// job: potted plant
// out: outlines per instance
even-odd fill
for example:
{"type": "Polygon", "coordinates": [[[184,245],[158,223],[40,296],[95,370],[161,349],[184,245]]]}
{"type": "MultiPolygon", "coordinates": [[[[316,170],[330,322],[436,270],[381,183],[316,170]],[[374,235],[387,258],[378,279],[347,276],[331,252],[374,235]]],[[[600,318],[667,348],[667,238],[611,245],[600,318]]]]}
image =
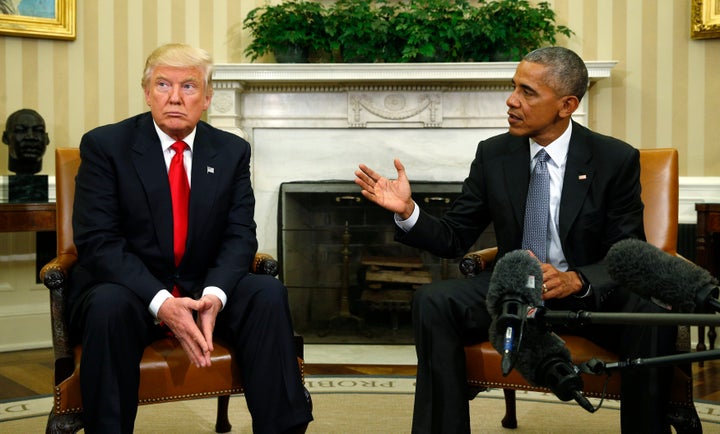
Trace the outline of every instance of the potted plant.
{"type": "Polygon", "coordinates": [[[249,46],[245,49],[245,54],[254,60],[267,54],[274,54],[277,62],[282,63],[299,63],[308,62],[309,55],[330,50],[324,22],[325,12],[322,4],[315,1],[292,0],[276,5],[267,5],[256,8],[250,11],[243,22],[243,27],[249,29],[253,39],[249,46]]]}
{"type": "Polygon", "coordinates": [[[275,6],[264,6],[252,10],[244,21],[244,27],[249,29],[254,39],[244,52],[253,60],[268,53],[275,53],[278,62],[283,61],[282,52],[293,49],[326,61],[357,62],[453,62],[518,60],[526,53],[544,45],[555,45],[557,35],[572,36],[570,28],[555,23],[555,13],[546,1],[533,6],[528,0],[338,0],[327,8],[319,1],[291,0],[275,6]]]}
{"type": "Polygon", "coordinates": [[[392,29],[396,6],[386,0],[339,0],[328,8],[325,20],[326,24],[326,30],[331,41],[331,47],[335,56],[339,61],[348,63],[363,62],[392,62],[399,61],[401,47],[398,46],[398,41],[393,37],[394,33],[392,29]]]}
{"type": "Polygon", "coordinates": [[[570,37],[573,33],[568,27],[555,24],[555,13],[548,2],[541,2],[534,6],[526,0],[494,0],[486,4],[480,13],[480,20],[488,24],[485,33],[491,44],[489,51],[492,61],[516,61],[521,59],[524,54],[542,46],[556,44],[556,36],[560,34],[570,37]]]}
{"type": "Polygon", "coordinates": [[[468,0],[411,0],[406,3],[401,3],[394,21],[396,31],[400,34],[404,44],[402,51],[401,61],[408,62],[448,62],[479,61],[485,59],[473,57],[468,50],[472,46],[474,51],[482,52],[487,43],[482,31],[483,25],[477,21],[477,12],[481,6],[472,6],[468,0]]]}

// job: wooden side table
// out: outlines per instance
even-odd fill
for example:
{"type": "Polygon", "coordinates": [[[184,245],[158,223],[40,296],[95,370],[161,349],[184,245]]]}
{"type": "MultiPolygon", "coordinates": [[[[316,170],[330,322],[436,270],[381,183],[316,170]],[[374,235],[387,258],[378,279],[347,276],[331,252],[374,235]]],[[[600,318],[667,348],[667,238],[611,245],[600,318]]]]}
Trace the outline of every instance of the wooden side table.
{"type": "MultiPolygon", "coordinates": [[[[0,203],[0,232],[36,232],[36,277],[38,275],[41,267],[56,255],[56,203],[0,203]]],[[[38,276],[36,282],[41,283],[38,276]]]]}
{"type": "MultiPolygon", "coordinates": [[[[718,277],[720,269],[720,203],[697,203],[695,207],[697,214],[696,241],[696,264],[708,270],[713,276],[718,277]]],[[[699,326],[698,331],[698,339],[697,350],[700,351],[707,349],[705,342],[705,326],[699,326]]],[[[716,334],[714,327],[708,327],[708,344],[710,349],[714,349],[716,334]]]]}
{"type": "Polygon", "coordinates": [[[35,232],[52,231],[56,230],[56,203],[0,203],[0,232],[22,232],[31,231],[35,232]]]}

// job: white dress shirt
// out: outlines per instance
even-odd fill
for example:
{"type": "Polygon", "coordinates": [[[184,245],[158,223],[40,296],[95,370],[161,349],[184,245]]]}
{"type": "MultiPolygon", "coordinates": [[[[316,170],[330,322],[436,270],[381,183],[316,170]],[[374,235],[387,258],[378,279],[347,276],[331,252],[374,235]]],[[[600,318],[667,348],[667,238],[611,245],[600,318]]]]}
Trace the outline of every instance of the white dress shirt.
{"type": "MultiPolygon", "coordinates": [[[[166,170],[169,170],[170,164],[175,152],[171,148],[172,144],[176,141],[161,130],[154,121],[155,129],[160,139],[166,166],[166,170]]],[[[189,185],[192,185],[191,175],[192,171],[192,153],[196,129],[192,129],[194,130],[182,140],[189,146],[185,150],[183,156],[183,161],[187,176],[189,185]]],[[[157,319],[157,314],[163,302],[174,295],[166,289],[161,289],[153,298],[149,306],[149,310],[155,319],[157,319]]],[[[209,294],[217,296],[220,300],[222,304],[222,309],[226,305],[227,297],[224,291],[218,287],[214,286],[209,286],[203,289],[203,296],[209,294]]]]}

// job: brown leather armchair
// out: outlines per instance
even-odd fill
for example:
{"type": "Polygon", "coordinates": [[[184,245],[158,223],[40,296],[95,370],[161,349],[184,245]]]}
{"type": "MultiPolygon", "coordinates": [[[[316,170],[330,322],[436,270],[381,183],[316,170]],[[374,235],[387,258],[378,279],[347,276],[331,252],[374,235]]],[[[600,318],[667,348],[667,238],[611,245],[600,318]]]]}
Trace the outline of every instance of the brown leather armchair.
{"type": "MultiPolygon", "coordinates": [[[[39,277],[50,291],[52,336],[55,361],[54,402],[47,424],[46,433],[75,433],[83,427],[81,395],[79,380],[79,364],[81,349],[79,345],[73,346],[66,321],[64,295],[70,270],[77,260],[77,251],[73,243],[72,214],[76,175],[80,162],[79,150],[75,148],[58,148],[56,152],[57,242],[57,257],[43,267],[39,277]]],[[[212,364],[210,368],[197,368],[189,362],[179,342],[172,336],[154,342],[146,348],[140,366],[139,405],[146,404],[211,397],[219,397],[215,432],[230,432],[231,426],[228,417],[229,395],[243,392],[242,382],[230,348],[220,342],[214,342],[214,351],[211,358],[212,364]]],[[[278,275],[278,264],[270,255],[258,253],[251,267],[253,273],[278,275]]],[[[295,338],[300,369],[303,373],[303,339],[297,334],[295,338]]]]}
{"type": "MultiPolygon", "coordinates": [[[[678,153],[674,148],[640,150],[642,198],[645,205],[644,220],[647,241],[668,253],[676,255],[678,223],[678,153]]],[[[468,383],[472,390],[471,396],[487,388],[504,388],[506,413],[501,423],[504,428],[517,428],[515,390],[551,391],[533,386],[514,370],[506,377],[502,375],[500,355],[488,341],[465,347],[468,383]]],[[[691,375],[676,367],[671,397],[674,414],[673,418],[677,432],[696,432],[694,425],[699,422],[694,419],[693,387],[691,375]]],[[[594,358],[609,362],[618,361],[618,356],[586,339],[578,336],[562,335],[571,354],[574,364],[580,364],[594,358]]],[[[581,374],[584,382],[584,395],[620,400],[620,375],[611,376],[606,386],[604,376],[581,374]]],[[[490,248],[466,254],[459,265],[461,272],[468,277],[491,266],[498,248],[490,248]]],[[[680,326],[678,332],[678,350],[690,351],[689,326],[680,326]]]]}

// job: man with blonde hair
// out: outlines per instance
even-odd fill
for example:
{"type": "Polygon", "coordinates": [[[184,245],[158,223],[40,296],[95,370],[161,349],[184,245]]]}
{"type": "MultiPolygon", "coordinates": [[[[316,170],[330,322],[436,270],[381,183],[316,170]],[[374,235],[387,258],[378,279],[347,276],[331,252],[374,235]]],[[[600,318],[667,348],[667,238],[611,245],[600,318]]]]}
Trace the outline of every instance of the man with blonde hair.
{"type": "Polygon", "coordinates": [[[142,84],[150,112],[86,132],[80,143],[81,163],[76,181],[73,227],[79,262],[72,272],[69,300],[71,328],[83,347],[80,373],[86,433],[132,433],[137,409],[140,361],[146,344],[170,331],[178,339],[190,362],[199,367],[208,367],[215,337],[223,338],[233,349],[241,371],[247,404],[253,420],[254,433],[303,433],[312,419],[310,398],[303,386],[297,364],[286,288],[278,279],[248,272],[257,249],[254,198],[250,177],[250,145],[242,139],[199,120],[211,101],[212,59],[206,51],[181,44],[167,44],[156,49],[147,59],[142,84]]]}

